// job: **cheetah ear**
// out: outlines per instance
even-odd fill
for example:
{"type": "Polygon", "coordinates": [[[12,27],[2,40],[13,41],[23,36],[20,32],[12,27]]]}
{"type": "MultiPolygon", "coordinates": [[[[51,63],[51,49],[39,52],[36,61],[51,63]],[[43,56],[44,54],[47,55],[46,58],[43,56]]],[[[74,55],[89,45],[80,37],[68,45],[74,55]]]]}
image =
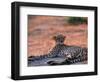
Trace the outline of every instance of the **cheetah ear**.
{"type": "Polygon", "coordinates": [[[66,37],[67,36],[62,37],[65,39],[66,37]]]}
{"type": "Polygon", "coordinates": [[[56,40],[56,36],[54,34],[53,39],[54,40],[56,40]]]}

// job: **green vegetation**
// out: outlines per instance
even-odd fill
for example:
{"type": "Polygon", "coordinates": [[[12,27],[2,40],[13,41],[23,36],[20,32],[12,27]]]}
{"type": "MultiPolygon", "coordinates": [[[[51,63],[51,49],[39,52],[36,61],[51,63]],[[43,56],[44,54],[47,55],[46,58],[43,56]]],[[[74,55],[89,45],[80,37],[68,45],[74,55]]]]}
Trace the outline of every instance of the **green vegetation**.
{"type": "Polygon", "coordinates": [[[69,24],[75,24],[73,25],[83,24],[87,24],[87,18],[85,17],[69,17],[68,20],[67,20],[69,24]]]}

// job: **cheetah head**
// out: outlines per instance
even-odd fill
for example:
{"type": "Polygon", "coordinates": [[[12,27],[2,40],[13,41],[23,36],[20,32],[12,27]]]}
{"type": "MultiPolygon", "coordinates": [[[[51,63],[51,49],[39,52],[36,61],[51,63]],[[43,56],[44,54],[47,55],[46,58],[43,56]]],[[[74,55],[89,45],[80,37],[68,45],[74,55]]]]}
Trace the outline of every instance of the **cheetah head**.
{"type": "Polygon", "coordinates": [[[55,39],[56,44],[64,44],[65,36],[61,34],[59,34],[53,37],[54,41],[55,39]]]}

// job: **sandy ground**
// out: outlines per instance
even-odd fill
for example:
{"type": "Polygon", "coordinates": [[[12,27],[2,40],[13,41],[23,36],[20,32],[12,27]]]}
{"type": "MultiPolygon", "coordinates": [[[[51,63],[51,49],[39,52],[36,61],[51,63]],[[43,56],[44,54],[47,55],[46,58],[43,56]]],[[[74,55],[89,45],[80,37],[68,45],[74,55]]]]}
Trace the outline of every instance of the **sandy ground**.
{"type": "Polygon", "coordinates": [[[87,24],[73,25],[69,25],[66,20],[68,18],[64,17],[60,17],[46,16],[28,16],[28,56],[33,56],[42,55],[48,53],[49,53],[50,50],[55,46],[55,42],[52,37],[55,35],[60,33],[66,36],[66,38],[64,43],[67,45],[74,45],[83,47],[87,47],[87,24]]]}

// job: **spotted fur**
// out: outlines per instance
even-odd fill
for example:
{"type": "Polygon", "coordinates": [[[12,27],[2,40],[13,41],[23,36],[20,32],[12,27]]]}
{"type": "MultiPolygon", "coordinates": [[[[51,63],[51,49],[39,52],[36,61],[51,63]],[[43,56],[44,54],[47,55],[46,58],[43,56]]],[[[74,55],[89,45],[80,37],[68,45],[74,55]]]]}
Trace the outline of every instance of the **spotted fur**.
{"type": "Polygon", "coordinates": [[[65,36],[61,35],[56,35],[58,36],[54,36],[53,39],[54,39],[56,44],[54,48],[47,54],[39,56],[35,56],[29,57],[29,61],[40,60],[45,58],[49,58],[60,57],[66,58],[67,59],[62,62],[58,63],[54,61],[48,61],[47,63],[51,65],[54,64],[72,64],[77,62],[81,62],[82,61],[87,60],[87,48],[83,48],[76,46],[72,46],[66,45],[64,44],[65,36]]]}

